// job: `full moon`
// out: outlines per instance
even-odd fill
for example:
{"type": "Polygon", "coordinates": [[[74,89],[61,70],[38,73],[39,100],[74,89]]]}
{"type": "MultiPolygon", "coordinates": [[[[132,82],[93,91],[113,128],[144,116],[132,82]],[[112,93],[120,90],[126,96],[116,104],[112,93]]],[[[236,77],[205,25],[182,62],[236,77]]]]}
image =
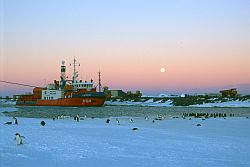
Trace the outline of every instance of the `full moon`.
{"type": "Polygon", "coordinates": [[[165,68],[161,68],[160,71],[162,73],[164,73],[166,71],[165,68]]]}

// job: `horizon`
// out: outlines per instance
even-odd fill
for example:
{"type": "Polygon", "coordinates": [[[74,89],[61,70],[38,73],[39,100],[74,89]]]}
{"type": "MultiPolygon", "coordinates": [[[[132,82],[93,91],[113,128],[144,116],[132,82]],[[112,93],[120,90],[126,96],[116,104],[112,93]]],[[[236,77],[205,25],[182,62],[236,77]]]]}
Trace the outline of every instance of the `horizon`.
{"type": "MultiPolygon", "coordinates": [[[[236,88],[238,92],[238,94],[243,95],[250,95],[250,84],[239,84],[237,85],[227,85],[219,87],[202,88],[198,89],[186,90],[178,90],[170,91],[166,90],[160,91],[148,91],[137,89],[132,89],[112,88],[108,88],[111,90],[121,90],[125,92],[130,91],[134,92],[138,90],[141,91],[142,95],[145,96],[159,96],[160,94],[173,95],[190,94],[188,95],[206,94],[221,93],[218,91],[234,88],[236,88]]],[[[10,92],[10,90],[2,91],[1,89],[0,96],[1,97],[3,98],[7,96],[12,97],[13,97],[13,95],[27,94],[32,93],[33,89],[34,88],[21,86],[16,85],[12,85],[12,88],[10,92]],[[20,90],[18,88],[24,88],[20,90]]]]}
{"type": "MultiPolygon", "coordinates": [[[[155,1],[130,0],[122,1],[109,0],[104,2],[96,0],[90,2],[77,0],[73,1],[61,0],[50,1],[28,0],[0,0],[0,37],[0,70],[0,80],[42,86],[60,78],[60,62],[65,59],[67,67],[67,75],[71,76],[71,70],[69,64],[73,61],[73,57],[77,58],[81,65],[79,69],[80,79],[88,81],[92,79],[97,83],[99,69],[102,74],[102,85],[107,86],[111,89],[121,89],[125,91],[132,91],[139,90],[146,95],[172,94],[216,93],[220,90],[239,86],[240,94],[250,94],[250,78],[249,74],[250,68],[250,35],[249,31],[250,23],[250,1],[244,0],[201,1],[195,0],[181,1],[165,1],[161,0],[155,1]]],[[[0,83],[0,96],[4,96],[31,92],[33,88],[28,88],[0,83]]]]}

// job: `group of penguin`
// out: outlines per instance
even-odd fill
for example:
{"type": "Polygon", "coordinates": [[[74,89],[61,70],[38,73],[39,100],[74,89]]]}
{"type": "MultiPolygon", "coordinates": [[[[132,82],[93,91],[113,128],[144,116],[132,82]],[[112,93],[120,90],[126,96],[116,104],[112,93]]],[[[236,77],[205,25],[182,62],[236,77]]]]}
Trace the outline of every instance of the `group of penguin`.
{"type": "MultiPolygon", "coordinates": [[[[16,133],[15,136],[14,140],[15,140],[17,145],[22,145],[23,143],[23,138],[26,138],[19,133],[16,133]]],[[[16,117],[13,117],[13,123],[10,121],[5,123],[5,125],[12,125],[13,124],[18,125],[18,122],[16,117]]],[[[41,121],[40,125],[41,124],[43,126],[45,126],[46,122],[45,124],[45,121],[41,121]]]]}
{"type": "MultiPolygon", "coordinates": [[[[25,138],[25,137],[18,133],[16,133],[15,136],[15,140],[17,145],[22,145],[23,143],[23,138],[25,138]]],[[[17,118],[13,117],[13,122],[13,124],[18,125],[18,123],[17,118]]],[[[80,119],[79,115],[78,115],[74,117],[74,121],[75,119],[78,123],[80,119]]],[[[120,125],[120,122],[118,118],[116,118],[116,121],[117,125],[120,125]]],[[[46,123],[43,121],[42,120],[40,124],[43,126],[45,126],[46,123]]],[[[140,130],[136,127],[132,128],[133,132],[134,131],[140,130]]],[[[5,124],[7,125],[11,125],[12,123],[12,122],[6,122],[5,124]]],[[[110,121],[112,120],[108,119],[106,121],[107,124],[111,122],[110,121]]],[[[130,123],[134,123],[134,121],[131,117],[130,122],[130,123]]],[[[162,120],[160,119],[156,119],[152,121],[154,124],[155,120],[162,120]]],[[[148,117],[145,117],[145,120],[148,120],[148,117]]],[[[159,117],[158,117],[156,118],[161,118],[159,117]]],[[[54,118],[53,120],[55,120],[54,118]]]]}
{"type": "MultiPolygon", "coordinates": [[[[26,137],[22,136],[18,133],[16,133],[15,136],[14,140],[16,141],[17,145],[19,145],[23,144],[23,138],[24,138],[26,137]]],[[[10,121],[5,123],[5,125],[10,125],[15,124],[13,125],[18,125],[18,122],[16,117],[13,117],[13,122],[10,121]]]]}

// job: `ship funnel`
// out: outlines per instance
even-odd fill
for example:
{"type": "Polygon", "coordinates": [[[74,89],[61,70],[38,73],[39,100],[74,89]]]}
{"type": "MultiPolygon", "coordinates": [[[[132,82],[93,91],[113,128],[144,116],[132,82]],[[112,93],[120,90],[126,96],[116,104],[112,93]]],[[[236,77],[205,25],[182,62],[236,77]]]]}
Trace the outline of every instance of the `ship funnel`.
{"type": "Polygon", "coordinates": [[[61,63],[61,74],[60,78],[61,78],[60,84],[60,88],[63,89],[64,89],[64,87],[66,84],[66,69],[65,62],[64,59],[61,63]]]}

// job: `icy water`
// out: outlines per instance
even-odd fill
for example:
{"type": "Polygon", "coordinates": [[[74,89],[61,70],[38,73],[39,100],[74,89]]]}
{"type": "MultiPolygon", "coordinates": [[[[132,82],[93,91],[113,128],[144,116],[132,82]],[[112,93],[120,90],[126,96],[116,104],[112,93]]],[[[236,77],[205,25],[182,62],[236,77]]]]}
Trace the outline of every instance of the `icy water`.
{"type": "Polygon", "coordinates": [[[113,117],[120,117],[124,116],[133,117],[144,117],[146,116],[153,117],[157,115],[165,115],[168,117],[176,116],[180,116],[184,113],[226,113],[227,115],[232,114],[237,117],[241,117],[250,116],[250,108],[228,108],[222,107],[218,108],[206,107],[208,108],[202,107],[152,107],[130,106],[105,106],[103,107],[23,107],[3,108],[2,107],[0,111],[4,113],[7,116],[23,117],[36,118],[51,118],[63,115],[65,116],[69,116],[73,117],[77,115],[77,114],[81,117],[87,116],[88,117],[102,118],[113,117]]]}

